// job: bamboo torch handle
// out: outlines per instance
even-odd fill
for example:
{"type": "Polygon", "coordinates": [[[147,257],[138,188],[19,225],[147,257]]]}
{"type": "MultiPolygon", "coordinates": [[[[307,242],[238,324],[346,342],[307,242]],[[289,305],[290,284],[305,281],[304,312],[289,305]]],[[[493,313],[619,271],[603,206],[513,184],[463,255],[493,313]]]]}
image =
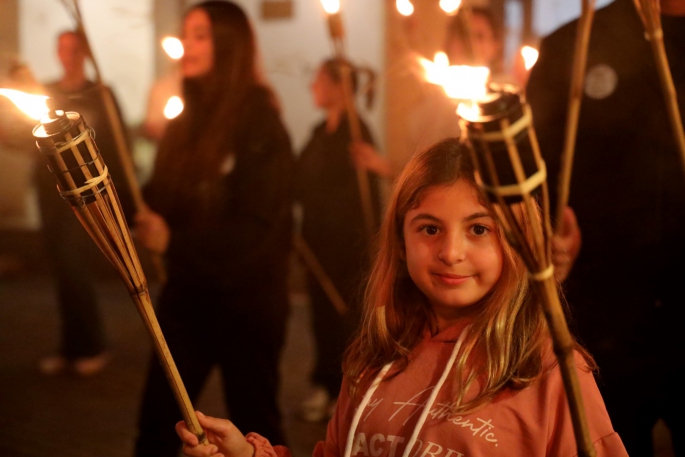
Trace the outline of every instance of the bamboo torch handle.
{"type": "Polygon", "coordinates": [[[311,249],[298,233],[293,236],[293,242],[295,249],[311,273],[313,274],[331,302],[340,315],[345,315],[350,310],[330,278],[320,263],[311,249]]]}
{"type": "MultiPolygon", "coordinates": [[[[340,64],[341,77],[346,109],[350,126],[352,141],[357,142],[363,140],[361,126],[355,103],[350,64],[346,61],[342,36],[334,37],[334,44],[340,64]]],[[[375,221],[368,173],[363,169],[356,167],[356,173],[360,194],[361,203],[363,212],[365,225],[368,235],[372,236],[374,232],[375,221]]]]}
{"type": "Polygon", "coordinates": [[[577,26],[576,40],[575,44],[573,68],[566,122],[564,143],[562,155],[562,163],[559,176],[557,203],[555,219],[555,234],[560,232],[564,210],[568,203],[574,153],[578,127],[578,123],[583,93],[583,86],[587,62],[588,49],[591,29],[594,13],[594,0],[582,0],[582,13],[577,26]]]}
{"type": "Polygon", "coordinates": [[[138,293],[132,292],[131,295],[134,301],[137,305],[141,316],[152,338],[154,347],[171,387],[178,404],[181,408],[181,412],[185,422],[189,430],[198,437],[199,443],[207,445],[209,443],[196,415],[192,404],[184,385],[179,372],[168,347],[157,319],[147,290],[138,293]]]}
{"type": "MultiPolygon", "coordinates": [[[[108,119],[114,136],[119,159],[123,169],[127,185],[133,200],[136,211],[140,211],[146,207],[140,186],[137,179],[132,159],[125,137],[122,124],[119,119],[117,108],[111,92],[101,81],[98,86],[107,114],[108,119]]],[[[158,279],[162,284],[166,282],[166,270],[161,255],[150,251],[149,255],[158,279]]]]}
{"type": "MultiPolygon", "coordinates": [[[[86,33],[78,0],[72,0],[72,7],[70,8],[67,0],[62,0],[62,2],[72,15],[76,23],[76,29],[82,38],[86,51],[94,70],[99,92],[104,105],[107,116],[115,141],[117,153],[125,175],[126,183],[132,198],[135,210],[139,211],[145,207],[140,186],[136,176],[131,154],[126,141],[123,128],[113,96],[104,84],[98,63],[94,56],[87,33],[86,33]]],[[[160,255],[156,253],[150,252],[150,258],[160,283],[165,283],[167,278],[164,264],[160,255]]]]}
{"type": "Polygon", "coordinates": [[[668,114],[674,137],[681,159],[681,163],[685,174],[685,134],[677,100],[677,96],[665,49],[662,30],[658,28],[658,33],[653,33],[650,38],[650,42],[656,63],[668,114]]]}
{"type": "Polygon", "coordinates": [[[535,281],[542,301],[544,311],[553,339],[553,348],[558,360],[565,389],[570,389],[566,396],[568,400],[578,451],[578,457],[595,457],[596,453],[590,435],[587,423],[584,419],[586,417],[584,404],[574,358],[574,344],[573,339],[569,331],[559,299],[554,277],[551,276],[541,281],[535,281]]]}

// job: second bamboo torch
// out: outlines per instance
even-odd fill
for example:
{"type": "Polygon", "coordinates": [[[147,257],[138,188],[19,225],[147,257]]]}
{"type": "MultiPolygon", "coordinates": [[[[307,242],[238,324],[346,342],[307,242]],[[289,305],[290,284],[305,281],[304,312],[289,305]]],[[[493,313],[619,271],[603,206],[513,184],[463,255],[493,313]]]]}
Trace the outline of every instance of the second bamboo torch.
{"type": "Polygon", "coordinates": [[[458,110],[462,132],[467,141],[477,173],[478,183],[485,192],[491,207],[509,242],[520,254],[528,269],[533,285],[538,293],[553,341],[554,351],[557,357],[569,403],[579,456],[594,456],[595,452],[589,434],[582,397],[574,360],[574,342],[568,329],[554,278],[551,251],[551,228],[545,164],[541,156],[532,122],[531,109],[519,91],[514,86],[502,86],[490,84],[486,94],[473,102],[460,104],[458,110]],[[526,214],[531,226],[532,233],[528,235],[516,216],[517,212],[526,214]],[[542,214],[538,208],[537,198],[541,200],[542,214]]]}

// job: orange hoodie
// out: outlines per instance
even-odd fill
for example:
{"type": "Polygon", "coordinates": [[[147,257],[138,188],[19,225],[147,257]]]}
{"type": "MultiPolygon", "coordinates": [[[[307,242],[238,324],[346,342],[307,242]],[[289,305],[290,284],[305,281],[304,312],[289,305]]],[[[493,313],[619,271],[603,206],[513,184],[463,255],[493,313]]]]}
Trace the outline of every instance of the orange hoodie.
{"type": "MultiPolygon", "coordinates": [[[[471,414],[455,414],[451,412],[456,386],[451,376],[451,360],[458,350],[466,323],[457,323],[435,336],[427,335],[413,352],[409,363],[403,372],[370,388],[361,402],[358,398],[354,403],[347,393],[347,381],[343,385],[335,414],[328,426],[326,441],[317,445],[313,457],[498,457],[575,456],[577,452],[569,410],[558,365],[539,380],[523,390],[506,389],[488,405],[471,414]],[[445,384],[438,385],[442,377],[445,384]]],[[[627,456],[626,451],[618,435],[613,429],[593,376],[580,354],[576,353],[575,358],[591,437],[598,456],[627,456]]],[[[276,449],[279,456],[286,450],[276,449]]]]}

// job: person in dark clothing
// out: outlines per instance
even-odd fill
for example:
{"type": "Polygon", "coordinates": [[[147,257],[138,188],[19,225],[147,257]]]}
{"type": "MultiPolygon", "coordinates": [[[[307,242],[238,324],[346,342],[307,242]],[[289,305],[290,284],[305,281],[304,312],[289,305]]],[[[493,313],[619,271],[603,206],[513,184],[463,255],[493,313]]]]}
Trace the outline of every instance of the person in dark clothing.
{"type": "MultiPolygon", "coordinates": [[[[308,288],[310,297],[316,356],[312,380],[315,386],[314,394],[303,403],[301,413],[303,420],[314,421],[327,419],[339,392],[342,379],[342,355],[357,321],[362,284],[366,270],[371,238],[366,227],[360,196],[356,167],[365,165],[356,162],[351,152],[352,140],[342,85],[339,60],[330,59],[321,65],[311,85],[315,105],[326,111],[326,119],[316,126],[297,163],[296,196],[303,208],[302,236],[316,256],[350,309],[344,317],[340,315],[314,277],[308,274],[308,288]]],[[[369,177],[376,224],[380,214],[380,201],[377,175],[370,173],[369,177]]],[[[364,145],[372,145],[373,140],[367,125],[360,119],[364,145]]],[[[353,79],[355,88],[357,73],[353,70],[353,79]]]]}
{"type": "MultiPolygon", "coordinates": [[[[615,429],[622,437],[630,455],[652,456],[652,429],[658,418],[662,418],[671,429],[676,455],[684,455],[685,424],[676,406],[683,404],[683,390],[675,385],[684,378],[685,317],[685,176],[673,138],[653,57],[637,12],[631,0],[618,0],[596,13],[591,36],[577,140],[569,206],[575,214],[582,234],[582,247],[565,286],[580,340],[595,357],[600,369],[598,381],[615,429]]],[[[560,163],[577,22],[561,28],[542,41],[539,60],[532,71],[527,90],[537,132],[554,194],[560,163]]],[[[685,2],[662,2],[662,18],[667,52],[682,110],[685,105],[685,2]]]]}
{"type": "MultiPolygon", "coordinates": [[[[185,16],[183,34],[185,52],[182,63],[185,110],[170,123],[160,144],[154,172],[143,193],[149,208],[136,216],[136,230],[141,241],[151,251],[166,254],[168,280],[159,298],[158,319],[191,400],[196,400],[213,366],[218,365],[222,373],[225,402],[230,416],[237,423],[261,430],[273,443],[284,443],[277,398],[279,383],[279,360],[284,340],[288,309],[286,278],[291,236],[292,191],[290,187],[293,158],[290,143],[273,96],[257,72],[255,37],[245,13],[233,2],[209,1],[196,4],[185,16]]],[[[172,426],[182,417],[160,365],[152,359],[140,411],[136,456],[175,456],[180,447],[172,426]]]]}
{"type": "MultiPolygon", "coordinates": [[[[71,364],[76,373],[83,375],[93,375],[103,369],[107,361],[105,333],[97,302],[92,264],[99,258],[95,245],[57,191],[54,175],[41,163],[36,169],[36,181],[43,234],[47,252],[57,283],[62,339],[59,354],[40,359],[39,368],[43,374],[56,374],[71,364]]],[[[97,140],[97,145],[108,167],[124,210],[130,221],[133,213],[133,203],[125,180],[114,137],[97,84],[86,79],[84,65],[87,52],[82,36],[71,30],[58,35],[58,56],[64,71],[62,79],[43,86],[47,95],[55,99],[59,110],[79,112],[94,130],[97,140]]]]}

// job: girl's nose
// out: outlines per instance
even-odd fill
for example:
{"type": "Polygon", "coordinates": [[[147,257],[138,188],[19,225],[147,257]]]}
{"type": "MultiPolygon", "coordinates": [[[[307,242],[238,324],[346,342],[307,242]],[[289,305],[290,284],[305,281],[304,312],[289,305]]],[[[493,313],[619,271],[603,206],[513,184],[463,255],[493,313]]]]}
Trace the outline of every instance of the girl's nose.
{"type": "Polygon", "coordinates": [[[466,241],[462,236],[455,234],[448,234],[444,239],[441,245],[438,253],[438,257],[440,261],[447,265],[453,265],[459,263],[465,259],[466,241]]]}

